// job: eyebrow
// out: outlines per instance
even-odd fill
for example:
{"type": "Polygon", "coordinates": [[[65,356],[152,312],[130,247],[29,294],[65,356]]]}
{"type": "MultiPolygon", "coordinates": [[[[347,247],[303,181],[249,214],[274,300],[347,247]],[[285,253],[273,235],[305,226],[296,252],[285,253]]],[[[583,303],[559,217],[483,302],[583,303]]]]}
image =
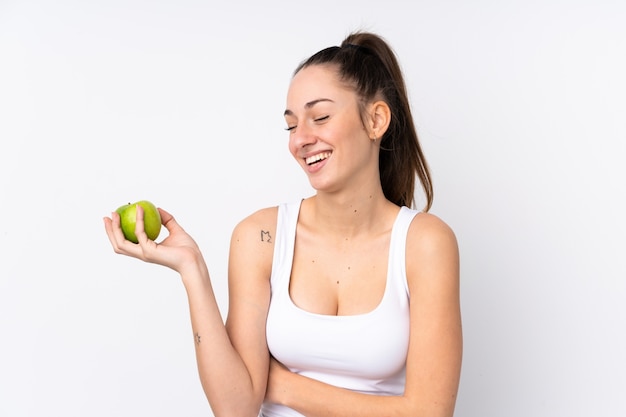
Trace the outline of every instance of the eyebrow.
{"type": "MultiPolygon", "coordinates": [[[[326,98],[321,98],[319,99],[313,100],[309,102],[308,102],[304,105],[305,109],[309,109],[321,102],[329,102],[334,103],[334,101],[330,99],[326,98]]],[[[291,115],[295,114],[291,111],[292,110],[287,109],[284,112],[284,116],[291,115]]]]}

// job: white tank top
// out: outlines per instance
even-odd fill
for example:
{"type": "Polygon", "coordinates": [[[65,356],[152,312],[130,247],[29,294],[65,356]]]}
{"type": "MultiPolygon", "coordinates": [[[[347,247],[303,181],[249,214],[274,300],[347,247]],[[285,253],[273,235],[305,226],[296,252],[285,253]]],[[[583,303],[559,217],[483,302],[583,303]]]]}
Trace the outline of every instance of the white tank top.
{"type": "MultiPolygon", "coordinates": [[[[289,285],[294,252],[296,229],[300,206],[298,202],[279,205],[271,279],[271,299],[266,328],[267,343],[271,354],[293,372],[330,384],[363,393],[381,395],[400,395],[404,392],[406,362],[409,340],[409,297],[406,275],[406,259],[405,252],[407,232],[412,219],[419,212],[405,207],[401,208],[393,226],[390,242],[386,286],[382,300],[374,310],[363,314],[343,316],[324,315],[308,312],[296,306],[290,298],[289,285]]],[[[274,404],[264,403],[260,414],[265,417],[297,417],[302,415],[288,408],[274,404]]]]}

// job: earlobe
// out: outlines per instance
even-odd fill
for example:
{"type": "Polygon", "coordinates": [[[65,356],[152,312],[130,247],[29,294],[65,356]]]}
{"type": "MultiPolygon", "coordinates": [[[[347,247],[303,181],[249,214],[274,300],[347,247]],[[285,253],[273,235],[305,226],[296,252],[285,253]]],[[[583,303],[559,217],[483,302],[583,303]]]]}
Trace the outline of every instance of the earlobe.
{"type": "Polygon", "coordinates": [[[379,138],[382,138],[384,134],[389,126],[391,119],[391,112],[389,107],[387,103],[381,100],[382,101],[377,101],[372,104],[370,114],[370,138],[375,140],[379,138]]]}

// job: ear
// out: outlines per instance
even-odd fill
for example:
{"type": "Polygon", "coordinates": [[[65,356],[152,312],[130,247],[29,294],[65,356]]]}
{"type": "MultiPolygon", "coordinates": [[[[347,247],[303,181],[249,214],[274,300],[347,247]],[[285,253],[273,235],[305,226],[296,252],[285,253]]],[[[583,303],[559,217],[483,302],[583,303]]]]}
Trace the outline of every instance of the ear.
{"type": "Polygon", "coordinates": [[[380,140],[388,128],[392,117],[390,109],[388,105],[385,101],[380,100],[375,102],[374,102],[369,106],[368,119],[368,130],[371,140],[380,140]]]}

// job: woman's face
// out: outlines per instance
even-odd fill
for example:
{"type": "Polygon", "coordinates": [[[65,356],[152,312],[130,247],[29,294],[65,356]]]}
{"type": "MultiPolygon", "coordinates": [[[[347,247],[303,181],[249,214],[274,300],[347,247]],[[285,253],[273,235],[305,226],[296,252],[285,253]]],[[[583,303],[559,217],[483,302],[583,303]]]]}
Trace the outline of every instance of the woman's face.
{"type": "Polygon", "coordinates": [[[371,181],[371,175],[378,177],[378,151],[362,122],[357,95],[354,90],[341,83],[333,67],[322,65],[313,65],[302,69],[293,77],[288,91],[285,118],[289,135],[289,150],[307,175],[311,184],[316,190],[329,192],[338,191],[350,183],[361,181],[371,181]]]}

